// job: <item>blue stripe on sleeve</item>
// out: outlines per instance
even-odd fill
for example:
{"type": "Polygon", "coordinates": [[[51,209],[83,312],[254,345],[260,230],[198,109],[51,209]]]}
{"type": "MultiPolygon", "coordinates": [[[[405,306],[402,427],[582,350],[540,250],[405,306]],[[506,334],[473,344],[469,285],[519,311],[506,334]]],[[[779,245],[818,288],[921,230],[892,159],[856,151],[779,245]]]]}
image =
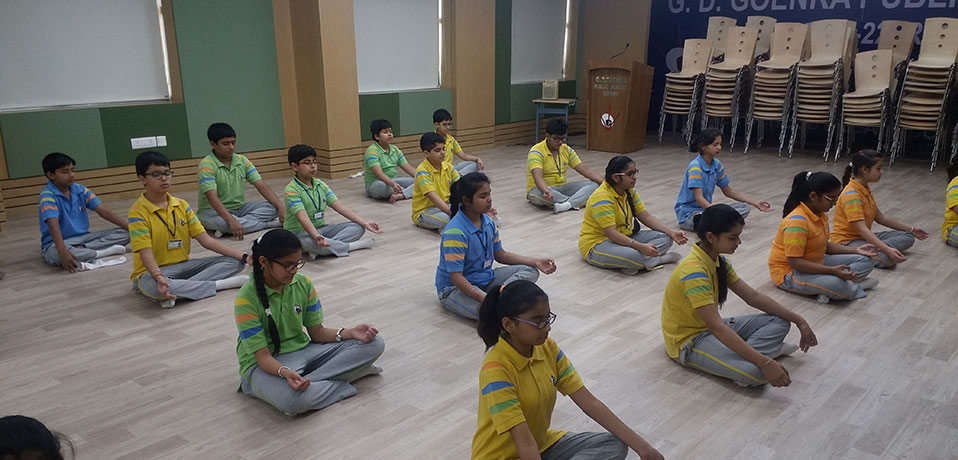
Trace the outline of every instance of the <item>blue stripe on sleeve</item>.
{"type": "Polygon", "coordinates": [[[239,336],[241,340],[247,339],[257,334],[258,333],[263,331],[263,326],[258,326],[241,331],[240,330],[239,336]]]}
{"type": "Polygon", "coordinates": [[[481,389],[481,394],[484,395],[488,394],[494,391],[500,390],[505,388],[514,387],[513,383],[506,381],[495,381],[491,382],[481,389]]]}

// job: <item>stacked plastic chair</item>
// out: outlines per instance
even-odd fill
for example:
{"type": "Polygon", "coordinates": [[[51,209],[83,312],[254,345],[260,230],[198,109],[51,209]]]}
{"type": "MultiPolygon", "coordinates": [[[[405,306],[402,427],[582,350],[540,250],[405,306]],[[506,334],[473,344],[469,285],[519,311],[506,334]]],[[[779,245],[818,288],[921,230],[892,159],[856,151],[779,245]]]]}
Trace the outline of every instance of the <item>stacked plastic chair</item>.
{"type": "Polygon", "coordinates": [[[914,22],[891,20],[881,22],[877,49],[886,49],[892,51],[893,80],[893,88],[892,105],[896,108],[903,86],[903,82],[908,60],[911,58],[917,30],[919,24],[914,22]]]}
{"type": "Polygon", "coordinates": [[[712,54],[712,59],[719,59],[723,56],[725,52],[728,33],[730,28],[737,25],[735,18],[716,16],[711,16],[709,21],[706,38],[713,45],[712,54]]]}
{"type": "Polygon", "coordinates": [[[686,116],[686,124],[682,134],[687,145],[690,141],[695,115],[701,102],[705,73],[711,60],[712,50],[712,43],[706,39],[690,39],[685,41],[683,55],[681,71],[667,74],[665,91],[660,112],[658,142],[662,142],[665,121],[667,113],[673,115],[673,119],[678,116],[686,116]]]}
{"type": "Polygon", "coordinates": [[[841,123],[844,129],[839,133],[838,144],[835,153],[836,162],[842,149],[846,130],[851,137],[853,127],[877,127],[879,132],[876,150],[883,151],[886,129],[890,119],[892,90],[893,86],[893,50],[885,49],[859,53],[855,57],[855,78],[856,88],[854,92],[846,93],[842,100],[841,123]]]}
{"type": "Polygon", "coordinates": [[[729,145],[731,149],[734,145],[742,98],[742,94],[746,91],[749,85],[751,70],[757,38],[757,29],[736,26],[729,29],[724,61],[711,64],[706,73],[705,108],[702,123],[703,128],[707,126],[710,118],[731,118],[732,125],[729,145]]]}
{"type": "Polygon", "coordinates": [[[765,121],[778,121],[781,125],[778,151],[780,156],[784,146],[792,100],[796,81],[796,65],[804,57],[807,41],[808,25],[799,23],[777,23],[772,34],[768,60],[757,62],[748,110],[746,115],[745,154],[747,154],[750,145],[752,130],[756,120],[759,124],[758,135],[758,145],[761,146],[765,121]]]}
{"type": "Polygon", "coordinates": [[[811,52],[810,58],[798,64],[797,79],[798,83],[792,108],[792,133],[789,148],[789,155],[791,156],[797,134],[799,122],[803,123],[803,133],[805,124],[811,123],[827,125],[826,143],[823,158],[827,159],[838,117],[836,108],[846,87],[851,51],[857,47],[857,38],[854,22],[839,19],[815,21],[809,25],[811,52]]]}
{"type": "Polygon", "coordinates": [[[757,59],[762,59],[770,50],[770,45],[773,31],[777,22],[775,18],[764,16],[748,16],[746,22],[746,27],[752,28],[758,31],[754,54],[757,59]]]}
{"type": "Polygon", "coordinates": [[[950,18],[928,18],[925,22],[922,42],[918,59],[908,64],[904,80],[902,95],[898,103],[890,161],[892,165],[903,149],[905,130],[935,131],[935,141],[931,157],[931,169],[935,168],[950,127],[947,120],[953,94],[955,90],[955,69],[958,56],[958,19],[950,18]]]}

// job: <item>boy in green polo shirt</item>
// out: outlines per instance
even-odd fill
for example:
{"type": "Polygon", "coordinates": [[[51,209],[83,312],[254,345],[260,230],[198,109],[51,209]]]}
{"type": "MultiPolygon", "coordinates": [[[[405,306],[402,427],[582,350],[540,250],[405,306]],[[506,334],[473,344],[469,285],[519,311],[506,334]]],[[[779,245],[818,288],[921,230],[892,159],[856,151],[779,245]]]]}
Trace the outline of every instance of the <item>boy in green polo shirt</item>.
{"type": "Polygon", "coordinates": [[[207,134],[213,151],[199,162],[197,178],[199,186],[199,207],[198,218],[205,228],[214,231],[214,236],[219,237],[225,234],[231,234],[235,239],[242,240],[245,234],[268,228],[281,226],[285,216],[285,211],[278,198],[264,182],[254,166],[245,156],[235,153],[236,134],[232,127],[225,123],[213,123],[208,129],[207,134]],[[267,202],[246,202],[244,196],[246,182],[251,183],[267,202]]]}
{"type": "Polygon", "coordinates": [[[363,159],[365,189],[368,196],[375,199],[388,199],[390,203],[411,198],[413,193],[413,189],[415,170],[407,161],[402,152],[396,146],[391,144],[393,137],[392,127],[390,121],[383,119],[378,119],[371,122],[370,130],[375,142],[366,149],[363,159]],[[411,177],[397,177],[397,166],[406,172],[411,177]]]}
{"type": "Polygon", "coordinates": [[[326,255],[347,256],[349,251],[370,248],[374,241],[371,237],[360,239],[367,229],[377,235],[384,233],[375,221],[367,221],[343,204],[323,181],[314,177],[317,167],[315,149],[306,145],[295,145],[288,150],[288,161],[295,174],[293,180],[287,185],[284,195],[285,209],[290,217],[284,221],[284,228],[295,234],[300,239],[303,249],[313,258],[326,255]],[[325,213],[327,205],[351,221],[329,225],[325,221],[325,213]]]}

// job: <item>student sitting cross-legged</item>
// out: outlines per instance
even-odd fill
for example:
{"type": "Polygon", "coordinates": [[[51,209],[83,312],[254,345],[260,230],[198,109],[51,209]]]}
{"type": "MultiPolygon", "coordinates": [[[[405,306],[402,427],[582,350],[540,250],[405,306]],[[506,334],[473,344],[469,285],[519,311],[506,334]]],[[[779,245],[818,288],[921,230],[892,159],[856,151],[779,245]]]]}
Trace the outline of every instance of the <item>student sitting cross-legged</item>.
{"type": "Polygon", "coordinates": [[[663,459],[663,455],[622,421],[586,387],[570,359],[549,335],[556,316],[551,310],[548,296],[531,281],[521,280],[508,285],[494,285],[482,303],[479,312],[478,333],[487,350],[479,375],[478,425],[472,443],[472,460],[491,460],[537,459],[546,460],[625,460],[630,447],[643,460],[663,459]],[[575,433],[552,429],[551,419],[557,396],[561,394],[567,396],[589,417],[607,431],[575,433]]]}
{"type": "Polygon", "coordinates": [[[187,202],[168,194],[173,173],[169,161],[163,154],[153,151],[146,151],[137,156],[135,164],[137,175],[146,190],[131,207],[128,214],[129,234],[134,255],[134,270],[131,276],[134,288],[151,299],[158,300],[163,308],[172,308],[178,298],[196,300],[214,296],[217,290],[240,287],[249,277],[245,275],[237,275],[248,262],[248,255],[224,245],[208,234],[187,202]],[[222,255],[218,256],[190,259],[191,241],[194,237],[203,247],[222,255]]]}
{"type": "Polygon", "coordinates": [[[365,151],[363,161],[365,189],[368,196],[375,199],[388,199],[390,203],[401,200],[412,198],[415,170],[398,147],[392,144],[393,132],[391,123],[384,119],[372,120],[370,128],[374,141],[365,151]],[[402,177],[398,175],[397,168],[401,169],[407,173],[410,177],[402,177]]]}
{"type": "Polygon", "coordinates": [[[443,231],[441,237],[439,262],[436,272],[435,283],[441,305],[455,314],[476,320],[479,306],[491,286],[498,284],[506,284],[521,279],[535,281],[541,273],[551,274],[556,268],[554,260],[547,258],[536,258],[521,256],[503,249],[497,227],[486,213],[492,206],[490,182],[486,174],[475,172],[466,175],[452,185],[453,217],[443,231]],[[494,261],[507,266],[493,268],[494,261]]]}
{"type": "Polygon", "coordinates": [[[44,157],[42,164],[48,182],[39,195],[39,224],[41,232],[41,255],[48,264],[62,266],[65,270],[72,272],[125,262],[125,257],[108,258],[126,253],[125,246],[130,240],[126,222],[101,203],[100,199],[85,186],[75,183],[74,169],[76,164],[75,160],[67,155],[55,152],[44,157]],[[90,232],[87,210],[92,210],[119,228],[90,232]]]}
{"type": "Polygon", "coordinates": [[[590,264],[601,268],[621,270],[625,274],[634,275],[643,270],[652,269],[662,264],[676,262],[681,258],[677,253],[667,253],[673,242],[684,244],[687,240],[683,231],[669,228],[647,211],[645,206],[635,189],[638,170],[634,162],[627,156],[619,155],[611,159],[606,168],[604,181],[589,198],[581,226],[578,245],[581,256],[590,264]],[[637,222],[645,224],[650,230],[641,230],[637,222]]]}
{"type": "Polygon", "coordinates": [[[300,239],[302,246],[311,258],[328,255],[347,256],[349,251],[370,248],[375,240],[370,238],[361,239],[366,230],[379,234],[383,233],[376,222],[367,221],[343,204],[323,181],[314,177],[317,169],[316,152],[312,147],[300,144],[290,148],[288,152],[288,162],[296,175],[287,186],[283,194],[288,217],[284,222],[284,228],[296,234],[300,239]],[[325,217],[327,205],[351,221],[329,225],[326,224],[325,217]]]}
{"type": "Polygon", "coordinates": [[[582,163],[575,151],[565,143],[568,129],[567,123],[561,118],[556,117],[547,123],[545,140],[533,146],[527,156],[527,199],[534,205],[550,208],[556,213],[581,208],[588,200],[590,196],[602,182],[603,178],[582,163]],[[588,179],[568,183],[567,170],[570,167],[588,179]]]}
{"type": "Polygon", "coordinates": [[[453,155],[457,156],[464,161],[454,164],[454,169],[458,171],[461,176],[472,172],[481,171],[485,168],[482,161],[479,157],[465,153],[458,142],[452,135],[453,122],[451,113],[445,109],[441,108],[435,111],[433,115],[433,120],[436,132],[444,138],[444,161],[452,165],[454,160],[453,155]]]}
{"type": "Polygon", "coordinates": [[[450,163],[443,161],[444,155],[444,141],[441,135],[434,132],[427,132],[420,138],[420,146],[425,157],[416,170],[412,202],[412,221],[419,227],[441,232],[448,222],[452,213],[449,204],[450,189],[452,184],[460,178],[460,174],[450,163]]]}
{"type": "Polygon", "coordinates": [[[216,238],[229,233],[236,239],[243,239],[244,234],[259,231],[266,228],[281,226],[285,215],[284,209],[277,197],[261,178],[255,167],[245,156],[235,153],[236,141],[236,134],[232,127],[225,123],[213,123],[208,129],[207,134],[213,151],[199,162],[197,178],[199,187],[199,210],[198,217],[206,229],[213,230],[216,238]],[[253,185],[267,202],[245,202],[245,186],[247,182],[253,185]]]}
{"type": "Polygon", "coordinates": [[[305,264],[298,238],[286,229],[274,229],[262,235],[252,246],[253,276],[237,293],[234,310],[238,333],[236,352],[239,360],[242,392],[264,401],[290,416],[320,409],[356,394],[356,388],[349,383],[366,375],[382,373],[382,369],[373,364],[384,351],[384,342],[375,327],[363,323],[351,328],[325,327],[323,306],[309,277],[296,272],[305,264]]]}
{"type": "Polygon", "coordinates": [[[805,352],[817,343],[817,338],[803,317],[787,309],[769,297],[755,290],[739,277],[723,254],[733,254],[741,243],[741,235],[745,222],[737,210],[728,205],[718,204],[709,207],[694,218],[695,231],[700,240],[692,246],[692,252],[679,263],[668,281],[662,303],[661,323],[667,355],[680,365],[732,380],[741,387],[754,387],[769,383],[777,388],[791,384],[789,373],[775,359],[801,349],[805,352]],[[720,309],[727,297],[729,288],[747,304],[764,312],[760,314],[720,317],[720,309]],[[799,346],[782,342],[790,329],[790,323],[796,324],[801,336],[799,346]]]}

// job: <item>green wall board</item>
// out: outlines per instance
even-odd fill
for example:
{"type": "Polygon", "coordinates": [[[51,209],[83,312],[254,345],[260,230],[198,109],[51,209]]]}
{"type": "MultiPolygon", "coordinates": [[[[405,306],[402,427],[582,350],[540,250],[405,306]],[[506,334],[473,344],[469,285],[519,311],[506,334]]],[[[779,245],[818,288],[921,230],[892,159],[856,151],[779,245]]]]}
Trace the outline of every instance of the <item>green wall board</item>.
{"type": "Polygon", "coordinates": [[[237,132],[237,150],[243,152],[281,148],[285,147],[274,28],[271,0],[172,0],[180,67],[191,145],[190,150],[193,157],[203,157],[210,151],[206,131],[211,122],[228,122],[237,132]]]}
{"type": "Polygon", "coordinates": [[[372,136],[369,130],[372,121],[378,119],[386,119],[392,124],[394,136],[398,136],[401,128],[400,99],[398,93],[372,93],[372,94],[359,94],[359,102],[361,137],[364,141],[372,140],[372,136]]]}
{"type": "Polygon", "coordinates": [[[138,153],[147,150],[154,150],[162,153],[171,159],[191,158],[189,132],[186,121],[186,112],[184,104],[164,104],[154,105],[100,108],[100,116],[108,166],[113,167],[133,164],[138,153]],[[131,137],[166,136],[168,146],[133,150],[130,143],[131,137]]]}
{"type": "Polygon", "coordinates": [[[542,83],[528,83],[526,84],[519,84],[511,85],[510,117],[510,121],[514,122],[535,119],[535,104],[531,101],[542,96],[542,83]]]}
{"type": "Polygon", "coordinates": [[[107,166],[103,134],[100,121],[100,113],[98,109],[79,109],[51,111],[16,113],[0,115],[0,132],[2,132],[8,171],[11,178],[18,178],[42,175],[41,159],[47,154],[56,151],[67,154],[76,160],[78,170],[103,168],[107,166]]]}
{"type": "Polygon", "coordinates": [[[400,135],[419,135],[435,129],[432,119],[433,112],[441,107],[452,112],[453,97],[451,89],[437,89],[432,90],[412,91],[399,93],[401,126],[400,135]]]}
{"type": "Polygon", "coordinates": [[[512,4],[511,0],[496,0],[495,49],[495,124],[504,124],[512,121],[511,112],[511,40],[512,4]]]}

